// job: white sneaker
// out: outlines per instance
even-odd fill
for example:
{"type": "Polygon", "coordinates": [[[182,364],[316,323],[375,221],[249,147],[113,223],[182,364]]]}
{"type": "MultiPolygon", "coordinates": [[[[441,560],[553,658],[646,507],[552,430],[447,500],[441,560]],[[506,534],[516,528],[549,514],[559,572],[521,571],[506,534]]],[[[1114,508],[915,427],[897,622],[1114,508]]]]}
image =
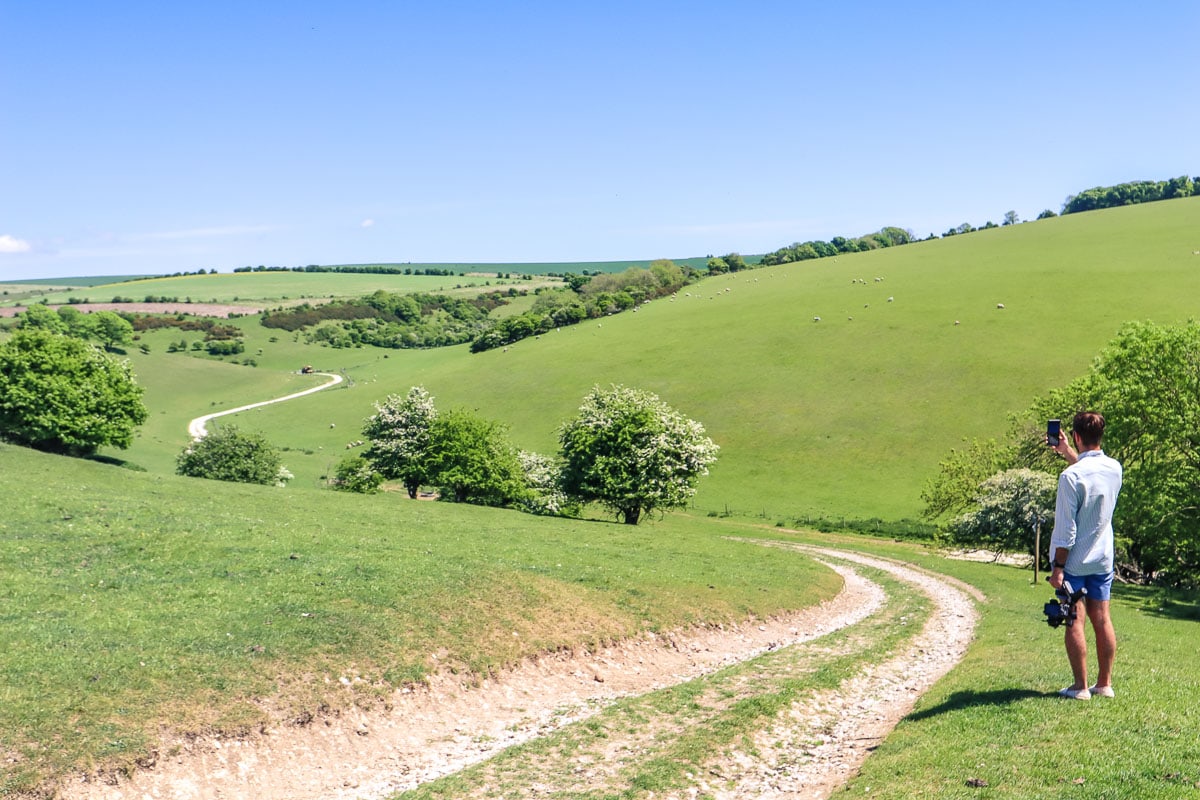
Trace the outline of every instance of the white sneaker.
{"type": "Polygon", "coordinates": [[[1080,689],[1074,689],[1070,687],[1059,690],[1059,695],[1065,698],[1077,700],[1090,700],[1091,696],[1090,690],[1086,688],[1080,689]]]}
{"type": "Polygon", "coordinates": [[[1092,695],[1110,698],[1115,697],[1115,693],[1113,688],[1111,685],[1107,686],[1102,686],[1094,685],[1089,690],[1092,695]]]}

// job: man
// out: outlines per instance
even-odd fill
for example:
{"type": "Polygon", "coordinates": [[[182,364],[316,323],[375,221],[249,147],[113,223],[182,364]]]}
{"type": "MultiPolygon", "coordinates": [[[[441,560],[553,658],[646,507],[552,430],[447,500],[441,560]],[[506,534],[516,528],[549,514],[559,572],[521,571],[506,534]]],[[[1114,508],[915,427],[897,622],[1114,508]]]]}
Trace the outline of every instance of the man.
{"type": "Polygon", "coordinates": [[[1082,613],[1078,624],[1066,627],[1065,644],[1075,683],[1059,692],[1063,697],[1087,701],[1094,695],[1113,697],[1112,673],[1116,641],[1109,610],[1114,561],[1112,517],[1122,483],[1122,464],[1102,453],[1101,444],[1105,423],[1103,416],[1095,412],[1081,412],[1074,417],[1070,434],[1074,447],[1062,435],[1054,448],[1069,464],[1059,477],[1054,528],[1050,545],[1052,568],[1048,581],[1056,590],[1067,580],[1074,591],[1085,587],[1088,595],[1077,603],[1076,612],[1085,611],[1094,631],[1099,669],[1096,683],[1089,687],[1087,679],[1087,650],[1082,613]]]}

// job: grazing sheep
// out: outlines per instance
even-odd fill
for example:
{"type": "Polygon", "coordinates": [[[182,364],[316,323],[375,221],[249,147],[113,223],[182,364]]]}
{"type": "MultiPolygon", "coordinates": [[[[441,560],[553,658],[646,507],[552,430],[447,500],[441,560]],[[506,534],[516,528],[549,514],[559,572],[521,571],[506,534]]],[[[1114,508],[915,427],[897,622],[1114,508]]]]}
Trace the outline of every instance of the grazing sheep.
{"type": "Polygon", "coordinates": [[[998,308],[996,309],[1004,309],[1005,307],[1006,306],[1002,303],[998,303],[996,307],[998,308]]]}
{"type": "Polygon", "coordinates": [[[961,323],[960,322],[959,320],[955,320],[954,323],[955,326],[957,326],[961,323]]]}
{"type": "Polygon", "coordinates": [[[329,427],[331,428],[329,429],[333,429],[336,427],[336,423],[330,423],[329,427]]]}
{"type": "Polygon", "coordinates": [[[889,296],[886,301],[890,303],[894,301],[894,297],[893,296],[889,296]]]}
{"type": "Polygon", "coordinates": [[[815,322],[819,322],[821,321],[821,317],[817,316],[814,316],[813,321],[815,322]]]}

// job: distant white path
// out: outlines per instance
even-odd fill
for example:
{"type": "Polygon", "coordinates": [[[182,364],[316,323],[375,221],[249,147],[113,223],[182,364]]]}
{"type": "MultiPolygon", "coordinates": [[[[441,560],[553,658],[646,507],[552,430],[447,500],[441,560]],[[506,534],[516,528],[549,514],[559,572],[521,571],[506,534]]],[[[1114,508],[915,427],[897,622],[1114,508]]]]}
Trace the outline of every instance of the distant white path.
{"type": "Polygon", "coordinates": [[[198,440],[207,435],[206,423],[215,418],[236,413],[271,404],[290,400],[314,393],[341,383],[343,379],[340,375],[329,373],[313,373],[329,378],[328,382],[312,388],[285,396],[206,415],[193,419],[188,426],[188,434],[194,440],[198,440]]]}

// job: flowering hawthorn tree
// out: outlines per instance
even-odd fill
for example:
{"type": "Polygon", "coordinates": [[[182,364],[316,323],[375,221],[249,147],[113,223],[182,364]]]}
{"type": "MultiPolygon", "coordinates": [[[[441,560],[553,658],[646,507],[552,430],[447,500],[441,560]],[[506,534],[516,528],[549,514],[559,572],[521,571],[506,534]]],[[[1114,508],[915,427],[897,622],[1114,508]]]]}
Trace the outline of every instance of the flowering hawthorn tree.
{"type": "Polygon", "coordinates": [[[400,480],[406,488],[411,498],[415,498],[421,485],[430,482],[430,457],[431,429],[437,417],[437,412],[431,395],[421,386],[413,386],[405,397],[390,394],[383,404],[376,404],[377,413],[366,420],[362,433],[371,441],[364,457],[385,479],[400,480]]]}
{"type": "Polygon", "coordinates": [[[715,460],[719,449],[698,422],[684,417],[651,392],[615,385],[606,390],[595,386],[585,398],[576,418],[565,423],[558,429],[563,463],[562,488],[570,496],[584,502],[597,501],[617,514],[627,524],[637,524],[642,514],[658,509],[683,508],[695,493],[695,483],[715,460]]]}
{"type": "Polygon", "coordinates": [[[1024,468],[1007,470],[993,475],[980,484],[976,497],[976,508],[952,521],[951,530],[954,541],[959,544],[988,550],[997,554],[1005,552],[1020,552],[1033,553],[1033,528],[1040,523],[1053,524],[1057,482],[1054,476],[1024,468]]]}

